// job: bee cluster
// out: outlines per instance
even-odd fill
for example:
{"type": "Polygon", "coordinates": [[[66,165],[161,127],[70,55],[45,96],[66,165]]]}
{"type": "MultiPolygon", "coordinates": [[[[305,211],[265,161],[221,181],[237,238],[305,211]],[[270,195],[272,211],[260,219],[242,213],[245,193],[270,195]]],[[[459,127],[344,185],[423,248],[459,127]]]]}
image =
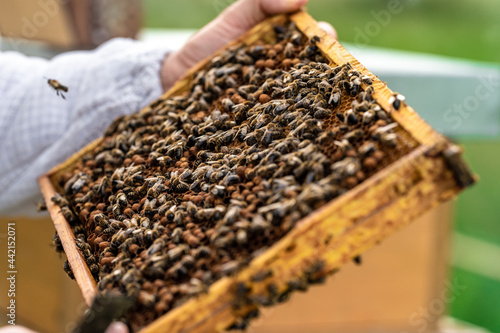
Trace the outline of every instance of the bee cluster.
{"type": "MultiPolygon", "coordinates": [[[[373,100],[372,78],[362,75],[349,65],[330,66],[317,45],[319,38],[308,39],[292,24],[274,27],[275,41],[272,45],[260,41],[251,45],[241,44],[231,47],[214,58],[191,79],[188,91],[180,96],[160,99],[139,113],[117,119],[107,130],[102,142],[92,152],[85,155],[74,170],[61,176],[60,183],[63,193],[54,198],[75,231],[77,244],[102,292],[117,291],[134,298],[137,303],[127,318],[132,328],[137,330],[190,298],[206,291],[212,283],[239,270],[290,231],[299,220],[356,185],[383,167],[409,152],[414,146],[387,113],[373,100]]],[[[255,300],[256,304],[270,305],[273,301],[255,300]]],[[[296,289],[303,289],[302,281],[295,281],[296,289]]],[[[262,280],[272,276],[272,271],[263,273],[262,280]]]]}

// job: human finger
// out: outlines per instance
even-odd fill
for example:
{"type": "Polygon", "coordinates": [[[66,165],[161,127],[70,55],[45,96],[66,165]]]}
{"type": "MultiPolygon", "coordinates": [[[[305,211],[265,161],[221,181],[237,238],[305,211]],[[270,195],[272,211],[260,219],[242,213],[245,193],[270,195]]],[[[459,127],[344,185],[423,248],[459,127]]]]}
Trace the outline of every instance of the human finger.
{"type": "Polygon", "coordinates": [[[13,327],[10,325],[9,326],[1,327],[0,329],[0,333],[36,333],[36,332],[22,326],[19,326],[17,325],[13,327]]]}
{"type": "Polygon", "coordinates": [[[204,27],[189,39],[185,45],[177,52],[166,58],[163,66],[162,75],[163,88],[166,90],[188,69],[206,57],[210,55],[232,40],[238,37],[271,15],[296,11],[306,4],[309,0],[239,0],[227,8],[215,19],[204,27]]]}
{"type": "Polygon", "coordinates": [[[330,24],[322,21],[323,22],[319,22],[318,24],[323,31],[324,29],[324,31],[335,39],[338,39],[338,36],[336,31],[334,27],[330,24]]]}
{"type": "Polygon", "coordinates": [[[127,333],[129,332],[128,328],[124,323],[120,322],[114,322],[106,329],[105,333],[127,333]]]}

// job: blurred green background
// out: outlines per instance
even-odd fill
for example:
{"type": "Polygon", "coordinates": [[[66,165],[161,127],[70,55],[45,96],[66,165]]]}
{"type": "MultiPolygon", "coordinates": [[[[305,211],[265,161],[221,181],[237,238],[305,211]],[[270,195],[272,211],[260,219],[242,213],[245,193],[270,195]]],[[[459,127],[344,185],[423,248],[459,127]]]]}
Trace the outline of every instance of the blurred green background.
{"type": "MultiPolygon", "coordinates": [[[[500,65],[500,0],[419,0],[395,1],[400,4],[400,13],[392,15],[387,25],[370,34],[372,27],[367,25],[380,11],[387,10],[390,1],[376,0],[310,0],[308,10],[315,19],[327,21],[333,24],[337,30],[342,41],[413,51],[430,53],[479,61],[493,62],[500,65]],[[362,40],[361,31],[370,33],[369,40],[362,40]]],[[[459,197],[456,214],[455,231],[491,245],[500,250],[500,209],[499,200],[500,178],[496,174],[500,168],[500,138],[482,139],[456,138],[465,148],[465,156],[472,168],[481,178],[477,185],[459,197]]],[[[493,332],[500,332],[500,276],[487,276],[457,267],[451,267],[450,279],[458,278],[461,283],[467,285],[467,293],[462,297],[458,297],[450,306],[450,315],[489,329],[493,332]]],[[[200,28],[211,20],[228,5],[234,1],[228,0],[178,0],[174,1],[154,0],[145,0],[146,26],[153,28],[172,28],[187,29],[200,28]]],[[[500,258],[492,258],[491,265],[499,265],[500,258]]]]}
{"type": "MultiPolygon", "coordinates": [[[[398,2],[403,9],[400,14],[392,15],[389,28],[383,28],[379,34],[370,39],[370,45],[452,56],[500,63],[500,0],[391,0],[398,2]]],[[[147,27],[189,29],[200,28],[211,20],[229,4],[234,0],[181,0],[168,1],[160,0],[145,0],[146,18],[147,27]]],[[[309,12],[316,19],[330,22],[334,25],[343,41],[354,42],[357,27],[364,30],[366,23],[373,20],[372,11],[378,12],[387,9],[390,0],[310,0],[307,6],[309,12]]]]}

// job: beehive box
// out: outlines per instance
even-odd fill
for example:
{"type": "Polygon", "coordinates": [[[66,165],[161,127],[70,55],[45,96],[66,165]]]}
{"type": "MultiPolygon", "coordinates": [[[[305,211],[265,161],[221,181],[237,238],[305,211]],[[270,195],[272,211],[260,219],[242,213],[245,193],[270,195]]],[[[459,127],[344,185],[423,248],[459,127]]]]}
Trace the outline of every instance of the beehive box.
{"type": "MultiPolygon", "coordinates": [[[[51,2],[36,4],[31,1],[15,1],[7,0],[0,3],[0,20],[3,24],[0,28],[0,34],[8,39],[15,39],[19,38],[44,42],[57,48],[70,49],[93,48],[114,37],[122,37],[135,38],[141,23],[141,8],[138,0],[116,2],[81,0],[77,1],[51,2]]],[[[15,48],[19,47],[18,41],[15,48]]]]}
{"type": "MultiPolygon", "coordinates": [[[[292,282],[303,281],[316,282],[333,272],[437,204],[452,198],[464,188],[472,184],[474,179],[460,156],[460,149],[431,128],[408,106],[382,82],[365,68],[336,41],[322,31],[314,20],[305,11],[286,16],[277,16],[267,20],[227,46],[225,51],[243,43],[250,45],[263,41],[272,45],[275,41],[275,26],[294,22],[296,26],[322,54],[332,67],[348,66],[362,75],[361,90],[373,89],[371,95],[376,104],[392,118],[390,128],[397,136],[399,150],[395,152],[388,151],[384,160],[358,184],[358,180],[350,181],[349,190],[303,217],[272,246],[261,252],[232,274],[220,278],[210,285],[208,290],[177,305],[145,327],[140,327],[142,332],[205,332],[222,331],[236,323],[236,327],[243,323],[241,318],[249,319],[260,305],[270,305],[285,300],[292,288],[292,282]]],[[[75,277],[86,301],[90,304],[97,290],[94,278],[74,241],[73,231],[60,210],[50,199],[57,193],[64,193],[60,179],[68,172],[73,172],[86,154],[94,152],[106,139],[100,139],[39,179],[41,189],[75,277]]],[[[172,97],[186,94],[197,73],[215,62],[212,57],[196,66],[168,92],[159,100],[141,112],[147,113],[172,97]]],[[[333,115],[324,121],[327,127],[339,123],[339,118],[348,123],[347,116],[338,115],[338,119],[333,115]]],[[[345,115],[353,98],[348,96],[335,112],[345,115]]],[[[339,149],[334,146],[324,148],[325,156],[339,149]]]]}

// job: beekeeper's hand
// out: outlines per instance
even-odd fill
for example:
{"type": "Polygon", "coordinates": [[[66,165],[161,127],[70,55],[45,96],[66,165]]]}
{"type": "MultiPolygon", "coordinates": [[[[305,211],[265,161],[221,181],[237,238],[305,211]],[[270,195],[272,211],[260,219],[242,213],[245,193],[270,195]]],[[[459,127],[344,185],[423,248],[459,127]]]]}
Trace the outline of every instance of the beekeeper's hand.
{"type": "MultiPolygon", "coordinates": [[[[178,51],[169,55],[165,60],[162,67],[161,77],[163,88],[166,91],[191,67],[203,59],[209,56],[222,47],[230,41],[238,37],[271,15],[292,12],[298,10],[308,2],[308,0],[239,0],[223,11],[219,16],[204,27],[189,39],[185,45],[178,51]]],[[[335,38],[338,37],[333,27],[329,23],[321,22],[321,27],[335,38]]]]}

